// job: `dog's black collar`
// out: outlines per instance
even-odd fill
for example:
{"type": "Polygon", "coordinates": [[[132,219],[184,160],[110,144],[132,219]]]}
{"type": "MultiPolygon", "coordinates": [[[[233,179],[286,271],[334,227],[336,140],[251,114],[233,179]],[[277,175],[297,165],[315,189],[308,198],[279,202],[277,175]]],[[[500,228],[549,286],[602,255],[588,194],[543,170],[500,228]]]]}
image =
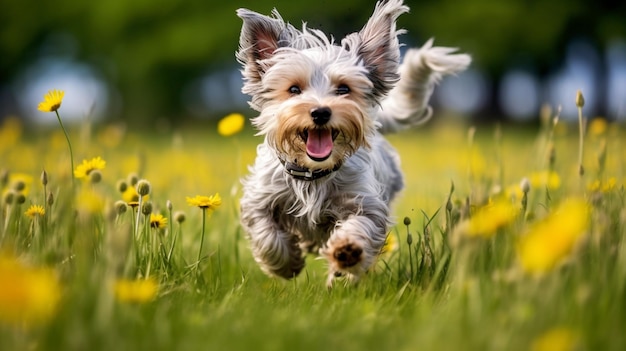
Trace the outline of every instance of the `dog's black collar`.
{"type": "Polygon", "coordinates": [[[289,162],[281,159],[280,160],[284,167],[286,172],[294,178],[299,180],[303,180],[310,181],[319,179],[328,175],[338,170],[341,166],[341,162],[336,164],[333,169],[329,169],[311,170],[307,168],[302,167],[294,163],[289,162]]]}

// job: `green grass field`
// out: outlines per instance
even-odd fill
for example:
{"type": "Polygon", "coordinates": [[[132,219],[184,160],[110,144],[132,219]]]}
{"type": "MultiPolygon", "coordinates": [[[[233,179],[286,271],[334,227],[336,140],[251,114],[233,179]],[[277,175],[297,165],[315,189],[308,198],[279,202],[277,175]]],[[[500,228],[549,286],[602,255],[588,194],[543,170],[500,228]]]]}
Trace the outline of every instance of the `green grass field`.
{"type": "Polygon", "coordinates": [[[325,287],[326,263],[308,256],[306,269],[297,279],[286,281],[266,277],[255,264],[238,221],[239,180],[253,160],[259,140],[249,128],[229,138],[218,134],[213,123],[148,132],[119,125],[68,125],[76,167],[99,156],[107,165],[94,164],[86,179],[73,179],[68,146],[61,129],[29,130],[13,119],[5,120],[0,128],[0,159],[2,199],[0,206],[0,350],[535,350],[623,350],[626,346],[626,267],[624,191],[626,153],[621,141],[625,134],[618,125],[592,121],[584,137],[584,175],[579,175],[579,140],[577,123],[530,127],[485,125],[470,128],[459,120],[439,118],[428,126],[388,137],[401,154],[407,187],[393,206],[397,225],[390,230],[388,247],[375,267],[355,286],[336,285],[331,291],[325,287]],[[203,232],[203,210],[186,202],[187,197],[218,194],[223,201],[215,210],[207,210],[203,232]],[[149,194],[135,208],[126,204],[133,185],[138,178],[150,182],[149,194]]]}

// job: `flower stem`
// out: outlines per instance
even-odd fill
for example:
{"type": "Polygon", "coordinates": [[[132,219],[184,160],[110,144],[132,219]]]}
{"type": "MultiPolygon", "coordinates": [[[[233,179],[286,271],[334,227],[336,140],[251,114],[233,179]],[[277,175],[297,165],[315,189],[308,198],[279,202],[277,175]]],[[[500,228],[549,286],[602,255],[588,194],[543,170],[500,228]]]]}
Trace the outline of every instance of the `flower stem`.
{"type": "Polygon", "coordinates": [[[69,149],[70,155],[71,165],[70,176],[72,180],[72,185],[74,188],[75,182],[73,173],[74,169],[73,152],[69,136],[63,124],[57,109],[56,111],[55,109],[55,113],[57,117],[59,123],[67,141],[69,149]]]}
{"type": "Polygon", "coordinates": [[[197,262],[197,266],[195,267],[198,267],[200,262],[202,251],[205,233],[206,212],[206,209],[204,208],[202,208],[202,225],[201,240],[199,249],[198,253],[197,262]]]}
{"type": "Polygon", "coordinates": [[[579,176],[583,177],[584,173],[583,161],[584,143],[584,127],[585,129],[584,120],[582,114],[582,107],[578,107],[579,132],[579,176]]]}

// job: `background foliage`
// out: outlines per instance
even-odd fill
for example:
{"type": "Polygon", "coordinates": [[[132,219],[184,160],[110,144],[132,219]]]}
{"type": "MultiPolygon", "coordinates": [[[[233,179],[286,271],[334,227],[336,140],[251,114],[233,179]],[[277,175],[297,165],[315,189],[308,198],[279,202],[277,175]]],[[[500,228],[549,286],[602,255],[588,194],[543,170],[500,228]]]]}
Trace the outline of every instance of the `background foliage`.
{"type": "MultiPolygon", "coordinates": [[[[267,15],[275,6],[285,19],[299,26],[301,19],[305,19],[311,27],[320,28],[339,37],[359,29],[372,12],[374,1],[365,2],[356,0],[299,2],[283,0],[236,1],[164,0],[155,1],[141,0],[107,0],[85,1],[72,0],[46,1],[35,0],[13,1],[3,0],[0,20],[2,27],[0,34],[0,98],[2,102],[0,118],[17,111],[15,81],[26,69],[43,58],[60,57],[86,63],[95,69],[109,85],[116,117],[140,120],[153,120],[155,116],[175,120],[184,115],[181,93],[190,82],[207,73],[236,67],[234,53],[237,48],[241,20],[234,15],[236,8],[247,7],[267,15]]],[[[400,18],[399,25],[410,32],[402,38],[405,43],[417,46],[432,35],[445,45],[460,47],[473,55],[475,66],[488,73],[494,84],[505,69],[514,64],[529,64],[541,75],[561,63],[565,46],[573,38],[585,38],[601,50],[611,40],[626,36],[626,3],[609,1],[571,0],[530,1],[448,0],[408,0],[411,13],[400,18]]]]}

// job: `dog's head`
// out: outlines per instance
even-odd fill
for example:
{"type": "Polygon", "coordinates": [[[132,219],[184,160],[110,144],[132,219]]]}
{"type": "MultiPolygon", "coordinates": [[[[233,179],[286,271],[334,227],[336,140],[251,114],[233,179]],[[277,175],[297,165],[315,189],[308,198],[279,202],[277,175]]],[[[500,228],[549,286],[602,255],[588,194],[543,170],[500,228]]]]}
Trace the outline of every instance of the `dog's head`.
{"type": "Polygon", "coordinates": [[[239,50],[236,56],[243,66],[244,84],[242,91],[252,97],[250,105],[261,114],[253,119],[253,123],[276,151],[281,159],[311,170],[323,170],[335,168],[361,147],[368,147],[368,138],[375,132],[376,122],[372,114],[382,98],[398,80],[399,46],[397,36],[402,32],[395,29],[397,16],[409,10],[400,0],[391,0],[378,2],[372,16],[361,31],[348,35],[337,45],[321,31],[307,28],[305,23],[301,31],[284,21],[275,9],[270,17],[245,9],[239,9],[236,14],[243,19],[239,50]]]}

